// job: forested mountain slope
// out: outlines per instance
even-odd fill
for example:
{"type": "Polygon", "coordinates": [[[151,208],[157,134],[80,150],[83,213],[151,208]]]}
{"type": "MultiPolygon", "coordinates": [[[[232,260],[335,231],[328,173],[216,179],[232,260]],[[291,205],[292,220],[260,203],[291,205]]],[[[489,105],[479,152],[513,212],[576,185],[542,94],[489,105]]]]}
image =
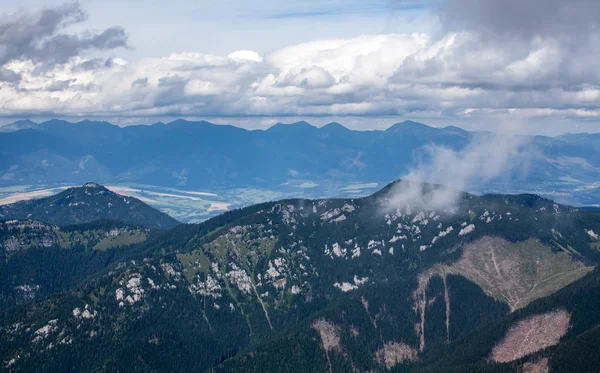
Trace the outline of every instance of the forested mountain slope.
{"type": "Polygon", "coordinates": [[[158,233],[141,227],[117,221],[102,220],[79,225],[62,226],[62,227],[34,221],[10,220],[12,221],[0,221],[0,308],[28,302],[71,289],[116,261],[123,259],[139,250],[143,250],[146,242],[153,239],[158,233]]]}
{"type": "Polygon", "coordinates": [[[576,340],[596,340],[598,277],[600,213],[592,211],[581,211],[532,195],[495,195],[477,196],[451,191],[441,186],[398,181],[366,199],[289,200],[267,203],[231,211],[198,225],[180,225],[143,245],[134,255],[111,266],[73,290],[0,312],[0,358],[5,368],[16,371],[52,371],[67,366],[74,371],[243,371],[264,372],[309,371],[426,371],[453,367],[458,371],[514,371],[527,362],[560,370],[572,361],[567,353],[576,340]],[[517,345],[529,331],[543,340],[529,339],[529,345],[517,345]]]}

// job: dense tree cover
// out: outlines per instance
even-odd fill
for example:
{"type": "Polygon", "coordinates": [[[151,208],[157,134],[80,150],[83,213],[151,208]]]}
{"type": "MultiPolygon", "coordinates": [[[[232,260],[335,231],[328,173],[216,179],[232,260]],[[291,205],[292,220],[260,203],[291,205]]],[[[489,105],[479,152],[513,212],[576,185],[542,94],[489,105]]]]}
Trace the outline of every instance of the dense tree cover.
{"type": "MultiPolygon", "coordinates": [[[[507,364],[489,364],[489,353],[515,321],[534,314],[560,308],[573,315],[565,343],[578,339],[600,322],[597,311],[600,288],[597,271],[551,295],[511,314],[507,305],[490,297],[476,284],[459,275],[434,271],[423,290],[426,300],[422,341],[416,325],[422,322],[416,294],[425,272],[455,261],[463,254],[462,247],[483,237],[498,236],[517,243],[535,237],[550,250],[568,252],[572,259],[595,265],[598,259],[591,236],[585,231],[600,226],[598,212],[576,210],[535,196],[474,196],[462,193],[456,205],[445,211],[435,211],[418,206],[387,206],[392,185],[375,195],[363,199],[291,200],[266,203],[234,210],[197,225],[178,225],[169,231],[152,233],[144,243],[102,251],[80,248],[44,250],[32,247],[10,260],[22,267],[52,279],[52,273],[34,269],[45,260],[57,269],[61,264],[74,270],[54,274],[59,280],[56,289],[69,291],[44,299],[40,299],[0,312],[0,361],[18,371],[70,370],[77,371],[203,371],[290,372],[319,371],[385,371],[390,351],[409,351],[389,369],[401,372],[442,371],[455,372],[478,371],[501,372],[517,370],[525,360],[507,364]],[[334,334],[325,344],[320,325],[334,334]]],[[[114,226],[108,221],[94,223],[99,230],[114,226]]],[[[546,351],[551,357],[561,352],[559,346],[546,351]]],[[[76,232],[83,227],[66,227],[65,231],[76,232]]]]}
{"type": "Polygon", "coordinates": [[[506,304],[496,300],[488,296],[474,283],[461,276],[451,275],[447,275],[447,283],[449,295],[451,300],[450,315],[450,341],[455,341],[461,339],[474,330],[478,329],[496,320],[509,313],[509,308],[506,304]]]}
{"type": "Polygon", "coordinates": [[[551,372],[567,372],[580,373],[597,372],[600,365],[600,354],[597,347],[600,346],[600,330],[597,326],[585,332],[573,339],[559,345],[551,353],[550,366],[551,372]]]}

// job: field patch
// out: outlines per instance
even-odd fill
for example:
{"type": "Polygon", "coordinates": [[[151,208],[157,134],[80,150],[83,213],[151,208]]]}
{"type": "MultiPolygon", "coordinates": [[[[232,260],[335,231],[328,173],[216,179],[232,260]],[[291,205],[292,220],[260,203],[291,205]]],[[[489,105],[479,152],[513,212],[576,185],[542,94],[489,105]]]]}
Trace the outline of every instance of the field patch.
{"type": "Polygon", "coordinates": [[[274,248],[277,241],[271,234],[264,231],[262,227],[238,227],[231,228],[227,233],[221,235],[217,238],[203,246],[204,251],[217,258],[222,265],[226,264],[228,254],[234,255],[243,265],[249,263],[253,266],[257,263],[260,257],[269,256],[274,248]]]}
{"type": "Polygon", "coordinates": [[[543,358],[532,363],[528,363],[524,364],[522,369],[522,373],[549,373],[549,362],[548,358],[543,358]]]}
{"type": "Polygon", "coordinates": [[[200,272],[207,273],[211,265],[210,261],[202,251],[198,249],[186,254],[177,254],[177,258],[182,265],[184,269],[184,274],[188,282],[191,284],[195,275],[200,272]]]}
{"type": "Polygon", "coordinates": [[[110,233],[100,240],[93,248],[95,250],[107,250],[111,248],[131,245],[137,243],[143,242],[147,239],[147,235],[145,232],[135,229],[137,230],[119,230],[118,233],[110,234],[110,233]]]}

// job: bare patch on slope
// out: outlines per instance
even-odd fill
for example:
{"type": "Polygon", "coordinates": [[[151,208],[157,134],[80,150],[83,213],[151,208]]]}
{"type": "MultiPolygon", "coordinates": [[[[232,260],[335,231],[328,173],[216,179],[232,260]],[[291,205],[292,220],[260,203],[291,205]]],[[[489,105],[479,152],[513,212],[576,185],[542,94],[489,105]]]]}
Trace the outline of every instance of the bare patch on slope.
{"type": "Polygon", "coordinates": [[[328,351],[333,349],[339,347],[340,339],[338,329],[334,324],[323,319],[320,319],[313,322],[312,328],[318,331],[320,335],[324,349],[328,351]]]}
{"type": "Polygon", "coordinates": [[[522,373],[549,373],[549,363],[548,358],[543,358],[539,360],[532,363],[525,363],[522,368],[522,373]]]}
{"type": "Polygon", "coordinates": [[[511,327],[501,342],[492,349],[491,360],[502,363],[510,362],[557,344],[562,336],[564,336],[569,327],[570,314],[563,310],[543,314],[535,315],[518,322],[511,327]]]}
{"type": "Polygon", "coordinates": [[[404,343],[400,342],[388,342],[380,349],[376,353],[376,358],[381,364],[385,364],[388,369],[396,365],[396,364],[400,364],[406,361],[414,361],[417,357],[417,350],[404,343]]]}
{"type": "Polygon", "coordinates": [[[526,306],[534,300],[548,296],[582,277],[594,268],[573,259],[567,252],[552,252],[551,248],[544,245],[537,239],[530,239],[522,242],[512,243],[498,237],[484,237],[464,247],[462,256],[457,262],[449,266],[440,266],[433,270],[442,273],[453,273],[462,275],[477,284],[490,296],[507,303],[512,311],[526,306]]]}
{"type": "Polygon", "coordinates": [[[314,329],[318,331],[321,338],[322,344],[325,351],[330,373],[332,370],[331,360],[329,355],[329,351],[334,349],[339,348],[340,338],[339,333],[339,329],[333,323],[329,322],[324,319],[320,319],[313,322],[311,326],[314,329]]]}

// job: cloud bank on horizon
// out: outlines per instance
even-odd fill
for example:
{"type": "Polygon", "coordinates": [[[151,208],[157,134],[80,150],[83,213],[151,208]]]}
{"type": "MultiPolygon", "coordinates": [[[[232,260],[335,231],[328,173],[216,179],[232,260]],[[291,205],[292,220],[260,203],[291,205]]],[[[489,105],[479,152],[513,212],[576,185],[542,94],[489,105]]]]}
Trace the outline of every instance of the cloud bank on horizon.
{"type": "MultiPolygon", "coordinates": [[[[593,120],[600,116],[600,70],[596,68],[600,55],[600,2],[591,0],[530,0],[525,3],[515,0],[431,0],[428,8],[438,21],[439,31],[435,33],[361,35],[354,38],[312,41],[288,46],[263,55],[251,50],[239,50],[223,56],[204,54],[199,51],[176,53],[160,58],[142,58],[137,61],[127,61],[118,57],[120,49],[130,47],[126,29],[116,26],[97,31],[81,30],[87,15],[78,2],[35,11],[21,11],[0,17],[0,117],[47,116],[80,116],[163,117],[168,116],[237,117],[326,116],[395,116],[457,118],[488,118],[499,116],[574,118],[578,120],[593,120]]],[[[391,1],[390,9],[406,5],[407,1],[391,1]]]]}

